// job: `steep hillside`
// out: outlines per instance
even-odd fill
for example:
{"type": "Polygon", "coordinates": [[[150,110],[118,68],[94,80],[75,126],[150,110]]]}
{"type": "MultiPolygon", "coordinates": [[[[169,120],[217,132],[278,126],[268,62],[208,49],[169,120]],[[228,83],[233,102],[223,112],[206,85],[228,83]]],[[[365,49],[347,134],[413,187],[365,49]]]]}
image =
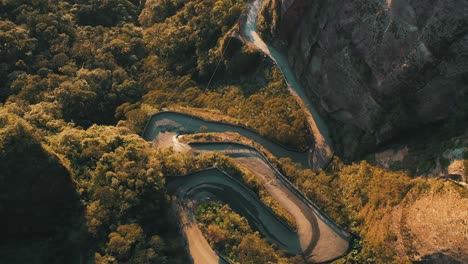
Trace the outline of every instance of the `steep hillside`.
{"type": "Polygon", "coordinates": [[[68,261],[72,258],[77,258],[81,254],[87,254],[82,250],[81,237],[79,233],[80,222],[84,219],[74,183],[69,172],[58,157],[47,148],[42,145],[32,127],[25,121],[16,116],[2,113],[0,119],[0,215],[6,228],[3,233],[4,239],[0,244],[0,262],[11,263],[25,263],[34,259],[45,262],[56,261],[68,261]],[[75,236],[75,241],[67,240],[66,236],[75,236]],[[74,235],[72,228],[78,228],[74,235]]]}
{"type": "MultiPolygon", "coordinates": [[[[328,118],[339,150],[347,158],[353,158],[397,136],[403,131],[451,118],[459,122],[466,119],[468,106],[464,98],[468,92],[468,67],[466,63],[468,51],[468,19],[466,15],[467,3],[462,0],[436,1],[428,6],[426,1],[413,0],[325,1],[287,1],[271,0],[265,2],[262,18],[259,23],[264,35],[287,53],[290,63],[309,95],[328,118]]],[[[463,125],[451,129],[463,128],[463,125]]]]}
{"type": "Polygon", "coordinates": [[[349,228],[360,236],[350,254],[343,259],[337,261],[337,263],[398,263],[428,259],[439,260],[449,259],[462,264],[467,261],[468,242],[465,237],[468,231],[467,219],[468,189],[458,184],[440,179],[411,178],[403,171],[394,172],[364,163],[345,165],[336,159],[327,170],[315,174],[310,171],[300,171],[288,161],[280,160],[281,168],[295,184],[330,216],[339,223],[349,228]]]}
{"type": "MultiPolygon", "coordinates": [[[[258,6],[247,0],[2,0],[0,4],[0,218],[4,224],[3,238],[0,242],[0,263],[187,264],[194,255],[184,237],[184,221],[177,215],[168,185],[173,178],[186,179],[185,175],[215,167],[228,172],[246,183],[252,194],[291,225],[293,213],[303,213],[285,200],[289,192],[272,193],[278,186],[265,171],[264,160],[251,157],[250,148],[234,153],[231,144],[225,153],[213,141],[237,140],[260,149],[274,166],[296,186],[301,201],[309,199],[324,212],[316,216],[344,227],[345,243],[329,243],[340,247],[338,263],[397,263],[413,261],[468,262],[467,225],[468,133],[468,73],[467,0],[436,0],[429,4],[421,0],[355,0],[347,1],[265,0],[257,26],[264,40],[277,46],[288,57],[276,65],[268,54],[273,48],[268,45],[265,53],[243,35],[246,19],[254,32],[258,6]],[[326,121],[319,124],[330,131],[336,152],[327,167],[316,171],[304,168],[317,166],[311,134],[308,125],[313,118],[303,112],[307,96],[326,121]],[[180,111],[213,121],[229,122],[234,124],[212,122],[219,134],[207,133],[212,127],[201,125],[191,116],[154,122],[153,132],[165,132],[166,143],[177,148],[166,148],[154,142],[164,137],[142,138],[141,133],[151,126],[150,116],[168,110],[180,111]],[[175,131],[182,134],[197,133],[192,139],[204,139],[211,153],[177,152],[181,145],[175,131]],[[286,81],[294,72],[307,93],[294,96],[286,81]],[[255,142],[232,132],[235,127],[254,135],[255,142]],[[241,157],[236,160],[225,156],[230,152],[241,157]],[[418,176],[444,176],[436,180],[418,176]],[[245,14],[244,10],[253,10],[254,16],[245,14]]],[[[241,263],[306,263],[305,254],[293,256],[267,240],[266,235],[234,206],[229,207],[222,203],[201,203],[197,215],[201,227],[197,241],[207,240],[215,247],[207,249],[217,258],[216,250],[241,263]]],[[[321,221],[310,221],[304,234],[309,237],[305,252],[314,252],[315,248],[334,250],[319,241],[333,241],[321,228],[321,221]]]]}
{"type": "Polygon", "coordinates": [[[9,216],[7,220],[13,228],[6,230],[7,234],[29,233],[31,229],[39,229],[37,233],[49,234],[60,219],[54,217],[53,211],[65,209],[73,196],[73,185],[69,173],[56,156],[44,149],[29,125],[24,121],[17,119],[13,116],[1,116],[2,125],[0,133],[0,157],[3,161],[0,165],[1,176],[2,213],[9,216]],[[27,221],[17,225],[18,221],[27,221]]]}
{"type": "MultiPolygon", "coordinates": [[[[399,206],[393,211],[382,218],[382,222],[388,220],[390,224],[389,227],[394,233],[393,240],[395,251],[400,255],[406,256],[410,259],[415,260],[438,261],[446,263],[466,263],[468,260],[468,242],[466,234],[468,233],[468,194],[466,190],[463,191],[449,183],[439,185],[428,192],[422,195],[415,196],[406,203],[399,206]]],[[[373,229],[378,235],[378,229],[381,228],[381,222],[377,222],[373,229]]]]}

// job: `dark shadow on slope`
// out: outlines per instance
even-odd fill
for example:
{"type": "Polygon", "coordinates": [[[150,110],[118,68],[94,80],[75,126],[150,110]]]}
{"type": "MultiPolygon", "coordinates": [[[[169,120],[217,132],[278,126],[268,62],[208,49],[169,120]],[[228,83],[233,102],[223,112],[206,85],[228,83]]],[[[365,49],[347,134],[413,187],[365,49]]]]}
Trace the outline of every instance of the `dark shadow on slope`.
{"type": "Polygon", "coordinates": [[[88,236],[82,207],[73,182],[70,173],[56,156],[45,149],[34,134],[31,127],[23,121],[12,117],[0,117],[0,214],[3,224],[2,239],[0,243],[0,263],[90,263],[91,255],[85,249],[88,236]]]}

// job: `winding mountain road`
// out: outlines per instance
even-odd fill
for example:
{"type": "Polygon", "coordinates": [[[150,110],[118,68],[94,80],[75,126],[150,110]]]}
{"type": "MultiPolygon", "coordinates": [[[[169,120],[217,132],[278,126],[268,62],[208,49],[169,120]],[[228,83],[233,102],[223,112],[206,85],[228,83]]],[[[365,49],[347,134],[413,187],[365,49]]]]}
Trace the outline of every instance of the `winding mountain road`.
{"type": "MultiPolygon", "coordinates": [[[[298,190],[294,187],[292,183],[273,166],[264,155],[254,148],[236,143],[212,142],[214,143],[199,143],[189,144],[192,149],[197,152],[216,151],[232,157],[238,164],[252,172],[260,181],[269,194],[289,213],[294,217],[297,227],[297,233],[294,234],[294,239],[284,236],[283,240],[295,241],[299,241],[300,248],[300,252],[310,260],[314,262],[323,262],[336,258],[345,254],[349,246],[350,234],[339,226],[322,212],[298,190]]],[[[289,248],[285,248],[278,244],[283,249],[290,253],[295,253],[289,248]]],[[[256,222],[250,222],[256,226],[256,222]]],[[[231,204],[228,200],[224,202],[231,204]]],[[[209,184],[207,181],[203,184],[209,184]]],[[[270,239],[272,243],[276,242],[270,239]]]]}
{"type": "Polygon", "coordinates": [[[335,223],[323,213],[299,191],[268,161],[266,157],[255,148],[237,143],[222,142],[196,143],[187,144],[179,142],[177,133],[165,131],[159,133],[155,141],[158,147],[164,148],[171,147],[176,151],[193,152],[200,153],[214,151],[230,156],[241,166],[252,172],[260,181],[269,194],[289,213],[294,217],[297,227],[297,232],[291,231],[285,223],[277,219],[270,209],[260,202],[259,198],[247,187],[242,183],[229,175],[215,168],[197,172],[186,176],[176,177],[169,180],[168,191],[174,195],[187,244],[194,263],[224,263],[223,259],[218,256],[211,248],[198,227],[194,213],[197,203],[211,197],[215,197],[230,205],[234,210],[247,218],[250,224],[271,242],[291,254],[301,254],[313,262],[322,262],[334,259],[345,254],[349,247],[350,234],[335,223]]]}
{"type": "Polygon", "coordinates": [[[253,0],[249,5],[245,19],[245,21],[240,21],[241,31],[241,35],[249,42],[255,46],[274,61],[283,74],[285,80],[288,85],[289,90],[303,110],[315,141],[314,145],[311,149],[312,153],[310,163],[311,167],[315,170],[326,165],[333,155],[332,142],[326,125],[320,116],[298,81],[297,80],[290,66],[286,57],[273,47],[264,42],[259,35],[257,31],[256,21],[257,21],[259,12],[263,4],[263,0],[253,0]]]}
{"type": "Polygon", "coordinates": [[[288,64],[287,59],[272,47],[263,42],[256,31],[256,20],[263,0],[255,0],[249,5],[244,21],[240,22],[242,36],[271,58],[283,73],[290,91],[303,109],[315,140],[314,146],[306,153],[291,149],[263,137],[251,129],[229,123],[215,122],[186,114],[174,112],[163,112],[153,115],[144,130],[143,137],[154,142],[156,146],[161,148],[170,147],[179,152],[197,152],[216,151],[232,157],[240,165],[253,173],[273,198],[294,217],[297,225],[297,232],[293,231],[282,221],[277,218],[270,208],[266,207],[252,191],[237,179],[215,168],[210,169],[171,179],[168,185],[168,191],[174,195],[174,205],[177,209],[192,260],[195,264],[218,263],[227,262],[211,248],[198,227],[194,213],[198,202],[214,197],[230,205],[234,210],[248,219],[250,224],[272,243],[291,254],[301,254],[312,262],[323,262],[338,258],[348,251],[351,234],[339,226],[301,193],[256,149],[241,144],[225,143],[187,144],[179,142],[177,135],[200,132],[203,125],[203,132],[235,132],[260,144],[277,157],[288,157],[306,167],[319,168],[325,165],[333,155],[332,147],[327,128],[296,79],[288,64]]]}
{"type": "Polygon", "coordinates": [[[150,141],[159,137],[161,132],[170,131],[179,134],[188,134],[201,132],[201,127],[204,127],[203,132],[227,132],[225,131],[235,132],[260,144],[269,150],[274,156],[281,158],[291,158],[295,163],[300,163],[305,167],[309,167],[308,162],[309,157],[307,152],[303,152],[289,148],[276,142],[267,139],[251,129],[240,126],[234,124],[224,123],[206,120],[202,118],[182,113],[170,111],[163,112],[160,112],[152,116],[148,122],[143,133],[143,139],[150,141]]]}

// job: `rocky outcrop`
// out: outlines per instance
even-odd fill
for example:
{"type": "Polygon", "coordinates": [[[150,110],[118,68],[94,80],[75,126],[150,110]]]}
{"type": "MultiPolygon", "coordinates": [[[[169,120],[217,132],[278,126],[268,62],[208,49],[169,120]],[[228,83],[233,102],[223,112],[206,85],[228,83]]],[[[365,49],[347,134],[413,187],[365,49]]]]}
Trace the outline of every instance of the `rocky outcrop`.
{"type": "MultiPolygon", "coordinates": [[[[276,20],[269,39],[275,40],[275,44],[282,47],[298,78],[324,116],[328,118],[336,145],[345,158],[352,158],[394,137],[403,130],[446,119],[456,113],[467,112],[468,73],[468,3],[464,0],[437,0],[430,4],[422,0],[372,0],[290,1],[273,0],[266,1],[262,12],[264,21],[276,20]],[[269,10],[275,10],[275,15],[268,18],[269,10]]],[[[262,31],[268,35],[268,30],[262,31]]]]}
{"type": "MultiPolygon", "coordinates": [[[[403,259],[407,258],[412,261],[420,261],[423,263],[467,263],[468,259],[468,241],[466,237],[468,230],[468,200],[465,194],[463,198],[457,188],[448,183],[440,183],[438,191],[432,191],[424,195],[420,195],[413,201],[409,201],[405,204],[397,206],[389,215],[385,215],[380,222],[376,222],[371,229],[378,229],[383,222],[387,221],[392,224],[388,227],[395,234],[391,244],[399,256],[403,259]]],[[[372,232],[379,233],[372,230],[372,232]]]]}
{"type": "Polygon", "coordinates": [[[305,0],[265,0],[259,16],[258,26],[258,30],[262,35],[262,37],[270,42],[279,43],[286,39],[289,39],[294,32],[304,13],[305,0]]]}

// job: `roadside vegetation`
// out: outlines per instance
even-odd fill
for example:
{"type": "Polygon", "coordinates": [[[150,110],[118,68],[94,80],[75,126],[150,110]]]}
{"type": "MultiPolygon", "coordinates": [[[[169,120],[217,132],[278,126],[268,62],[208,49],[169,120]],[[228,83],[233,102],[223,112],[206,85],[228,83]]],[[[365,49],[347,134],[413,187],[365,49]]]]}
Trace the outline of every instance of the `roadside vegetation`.
{"type": "Polygon", "coordinates": [[[307,132],[300,108],[289,94],[280,73],[257,52],[245,46],[237,39],[231,37],[232,29],[245,5],[245,1],[214,0],[180,1],[146,1],[146,5],[137,5],[129,1],[121,0],[118,10],[112,5],[90,1],[80,3],[36,1],[31,3],[19,1],[5,1],[0,12],[1,43],[7,45],[0,52],[4,60],[0,69],[0,100],[36,105],[43,102],[55,104],[64,119],[86,128],[94,124],[114,125],[118,123],[140,133],[149,115],[163,108],[180,106],[193,108],[214,109],[225,115],[230,116],[257,130],[263,135],[293,146],[303,147],[306,143],[307,132]]]}
{"type": "Polygon", "coordinates": [[[293,230],[297,230],[297,226],[295,220],[292,215],[275,200],[267,191],[262,184],[253,173],[245,169],[234,161],[234,160],[226,156],[222,155],[217,155],[213,153],[221,161],[216,164],[217,167],[229,173],[230,175],[235,177],[242,182],[257,195],[258,199],[262,201],[265,205],[271,208],[276,217],[277,217],[287,225],[293,230]]]}
{"type": "Polygon", "coordinates": [[[389,215],[398,207],[410,205],[425,194],[450,191],[451,190],[458,192],[461,198],[466,198],[466,189],[449,182],[435,179],[413,178],[403,171],[391,171],[371,165],[364,161],[348,165],[344,164],[337,157],[326,171],[315,173],[310,170],[301,170],[299,166],[286,159],[279,159],[279,167],[294,184],[326,213],[339,224],[358,234],[362,239],[354,241],[353,248],[349,255],[335,262],[340,263],[354,262],[361,263],[375,262],[382,263],[399,263],[410,260],[405,259],[395,251],[395,243],[397,239],[396,233],[401,231],[404,236],[404,230],[393,230],[393,221],[389,215]]]}
{"type": "Polygon", "coordinates": [[[249,225],[247,220],[233,211],[228,205],[213,201],[200,204],[197,209],[197,220],[201,229],[212,247],[228,258],[236,263],[241,263],[252,264],[261,263],[296,264],[305,263],[300,256],[286,257],[284,252],[276,250],[265,238],[262,238],[258,232],[254,232],[249,225]]]}
{"type": "Polygon", "coordinates": [[[0,130],[1,136],[0,157],[6,161],[2,181],[3,194],[2,207],[11,214],[7,221],[12,222],[25,221],[22,225],[30,229],[9,229],[8,234],[11,239],[0,261],[13,262],[18,261],[18,250],[22,251],[23,260],[39,259],[49,263],[73,263],[80,259],[92,259],[99,263],[131,262],[136,263],[185,263],[187,259],[182,239],[177,235],[177,228],[169,213],[169,197],[165,189],[166,178],[184,175],[194,171],[215,166],[246,183],[252,190],[286,222],[294,228],[294,221],[266,192],[252,175],[243,170],[226,157],[215,153],[211,153],[195,156],[151,148],[149,144],[126,128],[94,125],[85,129],[57,118],[52,110],[46,113],[38,112],[38,108],[22,107],[14,103],[3,106],[0,112],[0,130]],[[59,127],[59,132],[35,127],[29,124],[52,124],[59,127]],[[29,230],[42,230],[36,235],[39,242],[29,242],[29,230]],[[15,204],[25,209],[25,214],[31,214],[30,218],[25,219],[23,214],[15,213],[15,204]],[[27,188],[35,179],[32,174],[45,181],[27,188]],[[54,247],[55,251],[41,251],[43,247],[54,247]],[[54,254],[60,254],[61,258],[54,258],[54,254]],[[75,237],[72,241],[67,240],[69,236],[75,237]],[[10,188],[19,184],[19,189],[10,188]],[[23,166],[24,162],[31,166],[23,166]]]}
{"type": "MultiPolygon", "coordinates": [[[[113,1],[4,0],[0,4],[0,212],[6,224],[5,238],[0,244],[0,263],[136,263],[181,264],[190,261],[177,227],[169,215],[169,195],[165,190],[166,179],[215,165],[244,181],[283,219],[294,227],[294,222],[261,187],[253,175],[246,173],[224,156],[213,154],[191,156],[153,148],[138,136],[151,114],[164,109],[186,110],[212,120],[224,116],[257,130],[262,135],[305,150],[308,135],[303,114],[288,90],[279,71],[260,54],[234,38],[236,21],[247,4],[247,0],[117,0],[113,1]]],[[[383,235],[375,235],[374,224],[393,207],[410,202],[421,193],[447,188],[458,188],[423,179],[413,179],[402,172],[390,172],[370,165],[365,162],[345,166],[338,159],[325,171],[317,173],[302,168],[286,159],[277,160],[267,155],[289,179],[336,221],[362,236],[348,257],[337,262],[395,262],[399,259],[390,245],[395,238],[389,227],[383,235]]],[[[285,256],[249,227],[247,222],[225,205],[207,202],[199,207],[198,218],[211,244],[238,263],[302,263],[299,258],[285,256]]]]}
{"type": "Polygon", "coordinates": [[[247,1],[217,0],[175,1],[169,0],[130,1],[124,0],[110,1],[40,1],[1,1],[0,6],[0,162],[1,213],[9,227],[5,241],[0,244],[0,263],[80,263],[88,261],[99,263],[187,263],[188,257],[174,222],[168,217],[169,197],[165,189],[166,178],[213,165],[221,159],[210,156],[190,157],[167,151],[153,149],[134,133],[140,133],[149,116],[165,107],[184,107],[210,109],[235,118],[266,135],[291,145],[303,145],[307,133],[299,108],[290,96],[278,72],[257,53],[229,36],[247,1]],[[219,62],[219,67],[208,89],[208,83],[219,62]],[[284,136],[277,133],[276,128],[284,130],[284,136]]]}
{"type": "MultiPolygon", "coordinates": [[[[405,171],[393,171],[371,165],[365,161],[349,164],[345,164],[336,157],[326,170],[315,172],[285,158],[277,159],[264,148],[251,140],[234,133],[205,133],[190,135],[186,135],[181,139],[187,142],[232,141],[254,146],[262,152],[274,166],[278,169],[313,202],[335,221],[342,226],[357,234],[360,238],[353,241],[350,252],[345,258],[334,261],[338,263],[373,263],[399,263],[410,259],[402,259],[395,250],[398,230],[393,230],[393,220],[389,217],[396,208],[410,206],[420,197],[431,194],[439,194],[452,191],[457,192],[462,199],[468,198],[467,189],[447,181],[435,179],[415,178],[405,171]]],[[[407,234],[402,229],[402,235],[407,234]]]]}
{"type": "Polygon", "coordinates": [[[278,38],[277,33],[278,35],[281,19],[281,7],[282,1],[274,0],[265,0],[261,8],[258,18],[257,25],[258,31],[264,40],[271,42],[278,38]]]}

